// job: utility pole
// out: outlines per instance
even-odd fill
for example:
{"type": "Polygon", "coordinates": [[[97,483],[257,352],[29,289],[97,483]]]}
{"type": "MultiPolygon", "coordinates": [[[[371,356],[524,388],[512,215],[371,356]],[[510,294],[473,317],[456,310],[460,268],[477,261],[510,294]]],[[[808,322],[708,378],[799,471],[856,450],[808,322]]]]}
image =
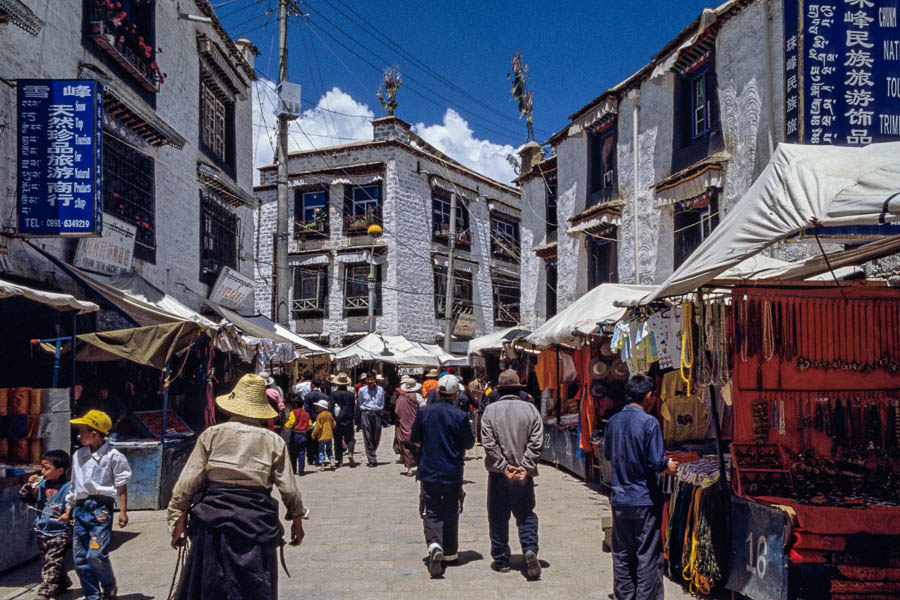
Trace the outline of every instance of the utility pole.
{"type": "Polygon", "coordinates": [[[453,308],[455,279],[454,270],[454,253],[456,242],[456,225],[457,197],[456,193],[452,193],[450,207],[450,231],[448,245],[448,263],[446,281],[445,308],[445,316],[444,351],[450,354],[451,342],[451,335],[453,327],[453,308]]]}
{"type": "MultiPolygon", "coordinates": [[[[277,209],[275,263],[276,298],[275,307],[275,321],[284,326],[289,326],[290,302],[292,279],[288,270],[288,174],[287,170],[288,148],[288,126],[289,118],[279,97],[277,160],[277,209]]],[[[279,0],[279,71],[278,80],[280,93],[283,89],[283,84],[287,82],[288,76],[287,22],[289,0],[279,0]]]]}

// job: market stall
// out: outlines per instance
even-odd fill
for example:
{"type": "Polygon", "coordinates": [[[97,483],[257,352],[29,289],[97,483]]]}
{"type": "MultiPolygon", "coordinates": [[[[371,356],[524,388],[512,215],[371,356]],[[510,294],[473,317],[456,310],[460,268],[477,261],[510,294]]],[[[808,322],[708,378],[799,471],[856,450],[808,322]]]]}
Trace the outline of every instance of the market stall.
{"type": "Polygon", "coordinates": [[[40,458],[43,452],[53,449],[70,450],[70,392],[75,373],[72,361],[62,362],[57,352],[50,356],[32,352],[32,339],[41,337],[57,340],[70,339],[77,333],[78,316],[99,310],[96,304],[78,300],[72,296],[44,291],[0,279],[0,310],[5,318],[0,323],[0,337],[4,342],[0,350],[0,528],[4,533],[4,543],[0,548],[0,572],[33,558],[38,554],[33,528],[35,514],[19,501],[18,491],[30,475],[39,471],[40,458]]]}

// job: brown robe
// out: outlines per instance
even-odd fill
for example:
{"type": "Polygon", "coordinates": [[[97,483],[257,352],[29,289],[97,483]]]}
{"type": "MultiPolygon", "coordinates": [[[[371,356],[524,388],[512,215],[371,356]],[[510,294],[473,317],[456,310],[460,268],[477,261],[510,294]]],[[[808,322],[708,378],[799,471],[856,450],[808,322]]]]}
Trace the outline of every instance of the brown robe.
{"type": "Polygon", "coordinates": [[[418,444],[414,444],[410,442],[412,426],[417,414],[419,407],[416,392],[409,392],[398,397],[395,410],[398,420],[395,430],[395,437],[398,443],[399,453],[404,465],[408,468],[414,468],[417,464],[418,444]]]}

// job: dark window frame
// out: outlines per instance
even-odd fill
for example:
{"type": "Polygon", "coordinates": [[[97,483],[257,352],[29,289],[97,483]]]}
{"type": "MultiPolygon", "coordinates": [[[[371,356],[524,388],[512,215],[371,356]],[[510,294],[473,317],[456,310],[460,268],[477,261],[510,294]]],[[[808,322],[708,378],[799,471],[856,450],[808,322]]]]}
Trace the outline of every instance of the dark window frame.
{"type": "Polygon", "coordinates": [[[521,315],[521,282],[512,278],[499,276],[494,276],[492,280],[493,308],[493,317],[495,325],[516,325],[520,323],[521,315]]]}
{"type": "Polygon", "coordinates": [[[135,242],[134,257],[152,264],[156,261],[155,177],[155,161],[153,157],[142,152],[111,134],[103,132],[103,186],[102,190],[104,211],[137,227],[135,242]]]}
{"type": "Polygon", "coordinates": [[[588,206],[607,203],[612,201],[616,193],[615,189],[617,180],[617,131],[616,120],[614,119],[596,132],[588,131],[588,206]],[[603,150],[608,141],[612,148],[609,158],[609,165],[604,161],[603,150]]]}
{"type": "Polygon", "coordinates": [[[604,234],[603,239],[588,235],[586,240],[588,273],[588,289],[592,289],[603,283],[618,283],[618,246],[615,229],[610,232],[604,234]]]}
{"type": "Polygon", "coordinates": [[[546,235],[547,241],[550,242],[557,240],[558,234],[558,207],[557,203],[558,195],[558,179],[556,173],[552,173],[544,176],[545,186],[545,213],[546,235]]]}
{"type": "Polygon", "coordinates": [[[691,141],[694,142],[706,137],[711,133],[713,129],[711,121],[712,111],[710,94],[711,80],[709,66],[708,64],[691,74],[688,80],[688,87],[690,95],[690,129],[691,141]],[[701,84],[704,92],[704,100],[702,108],[697,106],[697,89],[701,84]],[[702,111],[704,125],[702,130],[698,129],[698,111],[702,111]]]}
{"type": "MultiPolygon", "coordinates": [[[[432,194],[432,241],[447,245],[450,237],[449,233],[451,197],[449,193],[434,187],[432,194]]],[[[470,247],[472,240],[469,209],[458,194],[456,212],[457,246],[470,247]]]]}
{"type": "Polygon", "coordinates": [[[676,207],[673,216],[673,254],[674,268],[678,268],[690,255],[712,232],[718,224],[718,192],[711,195],[707,202],[699,207],[695,205],[688,208],[682,208],[676,207]]]}
{"type": "Polygon", "coordinates": [[[520,223],[512,218],[492,212],[490,216],[491,248],[492,257],[512,262],[519,263],[521,256],[521,240],[520,223]]]}
{"type": "Polygon", "coordinates": [[[199,280],[209,285],[213,285],[223,267],[237,268],[240,239],[240,218],[230,207],[219,199],[216,193],[208,189],[200,189],[200,267],[199,280]]]}
{"type": "MultiPolygon", "coordinates": [[[[345,317],[356,316],[368,316],[368,275],[371,266],[367,263],[349,263],[344,266],[343,288],[344,292],[343,305],[343,312],[345,317]]],[[[382,265],[375,265],[376,284],[375,289],[375,309],[374,314],[379,317],[382,313],[382,265]]]]}
{"type": "MultiPolygon", "coordinates": [[[[294,233],[296,239],[308,235],[329,235],[330,209],[330,191],[327,185],[316,186],[297,189],[294,194],[294,233]],[[319,220],[307,218],[307,194],[324,194],[324,203],[321,207],[324,211],[324,216],[319,220]]],[[[313,210],[316,206],[309,205],[313,210]]]]}
{"type": "Polygon", "coordinates": [[[323,318],[328,315],[328,296],[329,268],[326,264],[307,267],[295,267],[294,270],[292,314],[294,319],[323,318]],[[315,291],[311,294],[306,293],[308,288],[304,285],[315,281],[315,291]]]}
{"type": "MultiPolygon", "coordinates": [[[[474,313],[474,278],[472,273],[460,270],[454,270],[454,285],[453,310],[454,316],[462,312],[474,313]]],[[[433,269],[434,285],[435,315],[437,319],[445,319],[445,314],[447,275],[447,266],[435,265],[433,269]]]]}
{"type": "Polygon", "coordinates": [[[381,224],[383,217],[383,187],[381,181],[368,184],[346,185],[344,189],[344,234],[366,234],[369,226],[375,224],[381,224]],[[360,192],[366,196],[360,199],[356,192],[360,192]],[[369,211],[368,205],[374,206],[373,210],[369,211]],[[375,189],[375,197],[371,193],[371,189],[375,189]]]}
{"type": "Polygon", "coordinates": [[[200,82],[199,119],[199,145],[204,154],[229,175],[234,179],[236,172],[235,107],[234,98],[229,94],[225,93],[217,86],[206,81],[201,78],[200,82]]]}
{"type": "Polygon", "coordinates": [[[558,295],[557,291],[558,281],[558,266],[555,259],[545,261],[545,276],[546,296],[545,301],[546,318],[551,318],[557,314],[557,309],[558,295]]]}

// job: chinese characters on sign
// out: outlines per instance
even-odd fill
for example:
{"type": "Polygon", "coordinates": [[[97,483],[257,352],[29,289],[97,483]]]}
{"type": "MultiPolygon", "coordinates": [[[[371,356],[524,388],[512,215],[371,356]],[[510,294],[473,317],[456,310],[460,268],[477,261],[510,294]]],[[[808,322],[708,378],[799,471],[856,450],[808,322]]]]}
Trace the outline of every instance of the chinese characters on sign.
{"type": "Polygon", "coordinates": [[[861,145],[900,138],[900,28],[897,21],[899,0],[786,0],[785,5],[785,132],[787,142],[812,144],[861,145]]]}
{"type": "Polygon", "coordinates": [[[94,235],[100,233],[102,222],[101,179],[102,157],[101,150],[102,86],[93,80],[19,80],[17,89],[18,191],[17,231],[22,235],[52,236],[61,235],[94,235]]]}
{"type": "Polygon", "coordinates": [[[74,261],[74,266],[87,270],[109,275],[128,274],[131,268],[137,228],[133,225],[105,213],[103,217],[103,236],[79,240],[74,261]]]}
{"type": "Polygon", "coordinates": [[[223,267],[209,296],[209,300],[224,307],[234,309],[238,309],[243,302],[252,292],[255,286],[255,282],[247,277],[228,267],[223,267]]]}

